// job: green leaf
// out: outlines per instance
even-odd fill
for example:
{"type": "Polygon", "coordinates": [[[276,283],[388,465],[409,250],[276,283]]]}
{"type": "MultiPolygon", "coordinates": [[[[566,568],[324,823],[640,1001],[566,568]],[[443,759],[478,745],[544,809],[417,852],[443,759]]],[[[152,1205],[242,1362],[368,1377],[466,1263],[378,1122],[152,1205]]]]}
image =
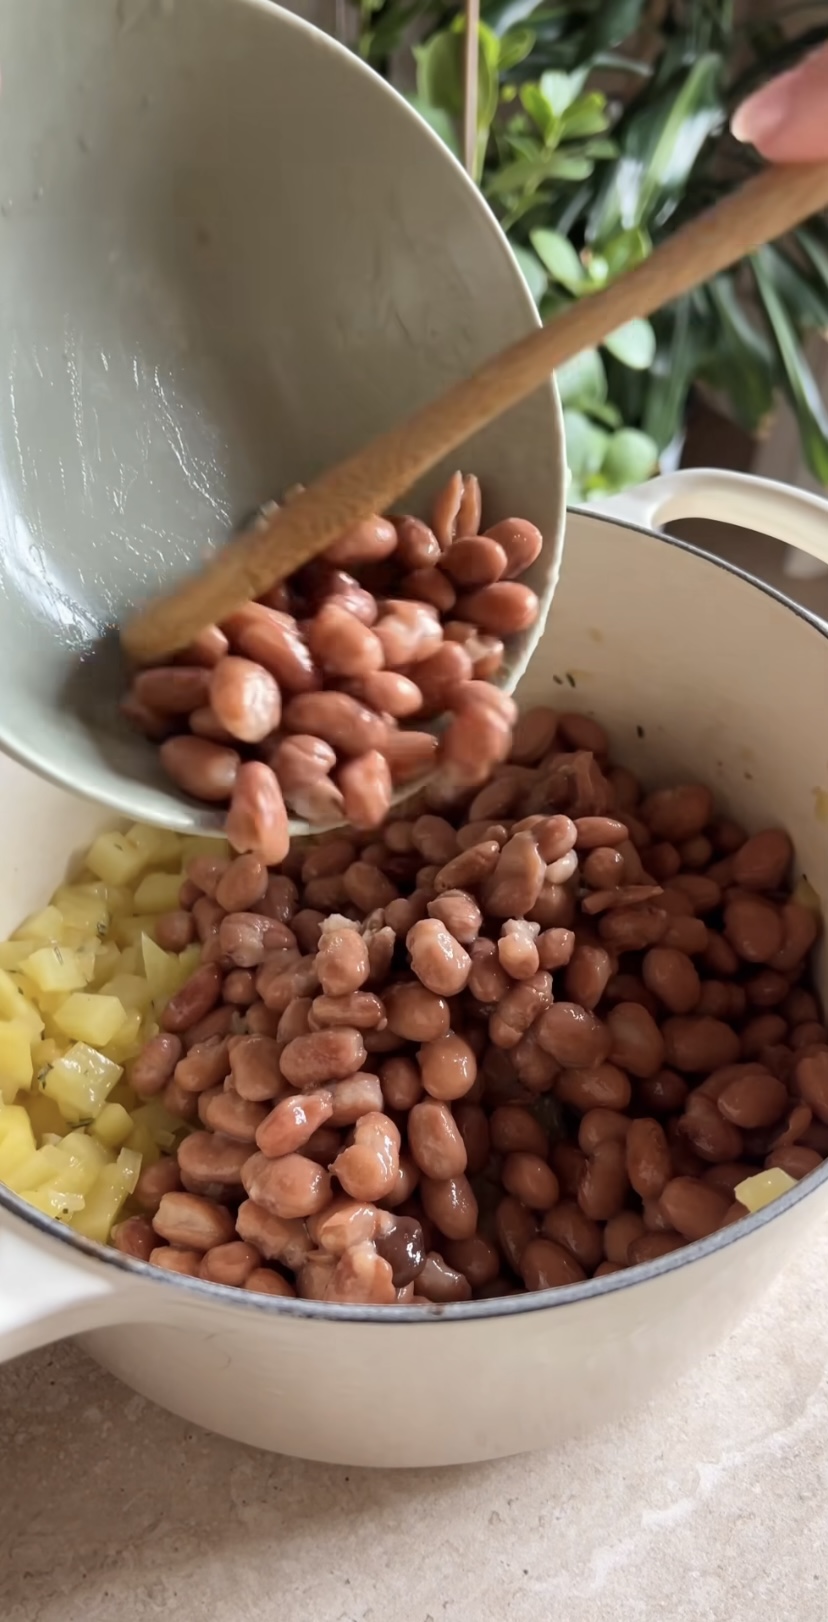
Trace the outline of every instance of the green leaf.
{"type": "Polygon", "coordinates": [[[639,421],[661,452],[673,442],[683,429],[689,392],[698,368],[699,348],[695,340],[692,302],[688,297],[674,304],[659,322],[660,339],[649,377],[639,421]]]}
{"type": "Polygon", "coordinates": [[[598,92],[587,95],[582,95],[561,115],[561,125],[564,139],[576,139],[587,136],[603,134],[609,127],[611,121],[604,96],[598,92]]]}
{"type": "Polygon", "coordinates": [[[454,155],[459,159],[460,151],[455,124],[449,114],[439,108],[431,106],[423,101],[413,93],[406,98],[409,103],[440,138],[454,155]]]}
{"type": "Polygon", "coordinates": [[[605,347],[623,364],[636,370],[645,370],[652,365],[656,349],[656,341],[653,327],[647,319],[639,318],[629,321],[604,340],[605,347]]]}
{"type": "Polygon", "coordinates": [[[784,306],[797,327],[821,330],[828,326],[828,288],[815,283],[791,258],[779,245],[770,244],[764,255],[766,269],[784,306]]]}
{"type": "Polygon", "coordinates": [[[647,434],[632,428],[622,428],[610,438],[600,470],[610,489],[620,490],[647,480],[656,470],[658,458],[657,446],[647,434]]]}
{"type": "Polygon", "coordinates": [[[601,469],[611,437],[606,431],[592,423],[583,413],[575,410],[565,410],[563,414],[566,440],[567,464],[574,478],[580,482],[601,469]]]}
{"type": "Polygon", "coordinates": [[[449,30],[436,33],[424,44],[414,47],[416,66],[416,92],[421,103],[448,113],[454,117],[461,117],[463,110],[463,86],[462,43],[457,35],[449,30]]]}
{"type": "Polygon", "coordinates": [[[532,29],[527,26],[516,26],[500,39],[498,66],[501,73],[506,73],[518,65],[530,55],[535,45],[535,35],[532,29]]]}
{"type": "Polygon", "coordinates": [[[540,79],[540,89],[558,119],[565,113],[579,96],[588,74],[588,66],[570,74],[554,71],[543,72],[540,79]]]}
{"type": "Polygon", "coordinates": [[[534,300],[539,305],[546,291],[548,282],[546,271],[534,253],[529,249],[519,245],[512,244],[512,249],[534,300]]]}
{"type": "Polygon", "coordinates": [[[740,299],[732,275],[720,275],[707,284],[705,292],[715,323],[710,352],[702,374],[706,381],[726,394],[735,417],[746,430],[754,434],[760,429],[773,408],[776,377],[773,352],[765,335],[760,333],[749,318],[740,299]]]}
{"type": "Polygon", "coordinates": [[[652,244],[647,232],[640,227],[628,230],[621,230],[602,244],[601,253],[607,264],[607,277],[611,279],[645,260],[652,250],[652,244]]]}
{"type": "Polygon", "coordinates": [[[599,4],[585,32],[581,45],[581,52],[584,59],[590,59],[598,53],[612,48],[620,44],[636,31],[641,21],[644,8],[644,0],[599,0],[599,4]]]}
{"type": "Polygon", "coordinates": [[[556,232],[544,229],[539,229],[530,233],[530,240],[533,248],[553,280],[573,291],[581,290],[585,283],[584,270],[576,250],[567,238],[556,232]]]}
{"type": "Polygon", "coordinates": [[[795,233],[795,238],[800,248],[809,261],[820,284],[828,293],[828,249],[820,240],[816,230],[811,230],[806,227],[800,227],[795,233]]]}
{"type": "Polygon", "coordinates": [[[688,178],[708,137],[722,125],[724,117],[720,86],[722,67],[720,56],[709,53],[696,61],[677,91],[674,85],[630,119],[623,132],[622,156],[607,179],[589,216],[587,238],[601,245],[621,229],[633,229],[665,221],[685,189],[688,178]]]}
{"type": "Polygon", "coordinates": [[[540,132],[544,142],[548,147],[558,143],[560,128],[560,121],[538,84],[526,84],[521,87],[519,93],[521,104],[540,132]]]}
{"type": "Polygon", "coordinates": [[[598,350],[593,348],[584,351],[557,369],[555,378],[562,406],[588,411],[605,402],[607,395],[607,380],[604,365],[598,350]]]}
{"type": "Polygon", "coordinates": [[[828,412],[791,322],[768,267],[768,249],[761,249],[750,258],[759,293],[779,354],[783,369],[786,389],[796,414],[807,464],[817,479],[828,485],[828,412]]]}

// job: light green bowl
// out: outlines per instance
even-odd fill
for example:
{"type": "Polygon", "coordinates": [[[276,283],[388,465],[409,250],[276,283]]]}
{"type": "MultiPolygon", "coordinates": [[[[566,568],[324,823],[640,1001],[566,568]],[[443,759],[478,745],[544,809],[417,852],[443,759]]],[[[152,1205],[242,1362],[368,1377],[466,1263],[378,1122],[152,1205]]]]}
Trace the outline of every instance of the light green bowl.
{"type": "MultiPolygon", "coordinates": [[[[179,797],[165,782],[152,749],[120,726],[116,706],[123,679],[113,627],[133,606],[205,558],[251,508],[349,452],[537,323],[535,308],[498,226],[459,166],[401,98],[330,38],[261,0],[5,0],[0,48],[0,650],[0,746],[53,780],[120,810],[182,830],[215,825],[216,814],[179,797]]],[[[564,452],[559,408],[552,384],[467,446],[461,464],[482,477],[488,520],[517,513],[537,522],[547,537],[538,579],[556,577],[563,528],[564,452]]]]}

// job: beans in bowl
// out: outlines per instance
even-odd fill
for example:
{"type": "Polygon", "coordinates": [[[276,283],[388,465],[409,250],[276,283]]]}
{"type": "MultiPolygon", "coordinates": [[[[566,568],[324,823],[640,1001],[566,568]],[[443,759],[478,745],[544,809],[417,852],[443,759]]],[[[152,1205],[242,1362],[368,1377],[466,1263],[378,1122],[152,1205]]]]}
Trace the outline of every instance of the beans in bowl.
{"type": "MultiPolygon", "coordinates": [[[[828,1152],[828,1034],[808,969],[821,924],[815,893],[792,876],[793,850],[783,829],[748,832],[718,811],[707,786],[691,782],[647,792],[612,756],[606,732],[593,717],[536,709],[520,716],[506,761],[447,806],[431,785],[377,832],[336,831],[294,845],[276,868],[218,842],[181,841],[153,830],[101,836],[90,852],[87,891],[118,907],[90,957],[109,953],[107,982],[97,970],[87,993],[39,992],[41,1031],[33,1080],[11,1107],[32,1118],[49,1167],[80,1131],[102,1140],[111,1158],[73,1213],[56,1209],[67,1183],[33,1179],[33,1160],[6,1162],[0,1109],[0,1175],[33,1203],[95,1238],[108,1235],[120,1251],[174,1272],[276,1296],[383,1305],[464,1301],[570,1284],[649,1262],[737,1221],[817,1169],[828,1152]],[[80,1061],[65,1039],[85,1035],[119,995],[140,1009],[139,1029],[118,1033],[96,1055],[113,1072],[76,1095],[80,1061]],[[72,1130],[42,1132],[37,1112],[70,1099],[72,1130]],[[137,952],[152,975],[151,1000],[135,988],[137,952]],[[130,912],[120,891],[142,871],[130,912]]],[[[43,966],[25,935],[13,942],[15,994],[29,997],[43,966]]],[[[62,891],[49,911],[78,921],[81,900],[62,891]]]]}
{"type": "Polygon", "coordinates": [[[269,864],[279,863],[289,851],[288,810],[315,825],[341,821],[365,830],[379,826],[388,813],[394,790],[440,766],[447,787],[478,787],[508,752],[515,706],[493,683],[504,661],[504,644],[538,619],[538,597],[519,579],[541,554],[542,535],[535,525],[521,518],[504,519],[483,531],[481,491],[475,475],[454,474],[434,502],[430,525],[413,516],[369,517],[340,538],[322,558],[221,624],[209,626],[176,663],[136,673],[122,709],[131,724],[160,745],[161,761],[178,788],[197,799],[227,806],[226,835],[237,852],[255,851],[269,864]],[[448,720],[440,735],[424,728],[442,715],[448,720]]]}

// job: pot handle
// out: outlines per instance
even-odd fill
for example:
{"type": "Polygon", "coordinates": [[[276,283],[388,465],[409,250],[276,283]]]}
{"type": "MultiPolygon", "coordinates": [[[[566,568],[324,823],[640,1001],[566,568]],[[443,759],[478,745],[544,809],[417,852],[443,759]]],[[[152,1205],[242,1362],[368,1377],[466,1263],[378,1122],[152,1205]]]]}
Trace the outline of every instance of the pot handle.
{"type": "Polygon", "coordinates": [[[123,1288],[106,1277],[105,1269],[81,1254],[62,1256],[60,1243],[41,1235],[35,1227],[6,1211],[0,1214],[0,1363],[60,1339],[119,1320],[118,1304],[123,1288]]]}
{"type": "Polygon", "coordinates": [[[828,502],[816,494],[757,476],[719,469],[685,469],[658,476],[646,483],[591,505],[590,509],[650,529],[658,529],[676,520],[696,517],[727,522],[775,538],[807,555],[820,566],[816,569],[792,552],[787,573],[807,577],[828,568],[828,502]]]}

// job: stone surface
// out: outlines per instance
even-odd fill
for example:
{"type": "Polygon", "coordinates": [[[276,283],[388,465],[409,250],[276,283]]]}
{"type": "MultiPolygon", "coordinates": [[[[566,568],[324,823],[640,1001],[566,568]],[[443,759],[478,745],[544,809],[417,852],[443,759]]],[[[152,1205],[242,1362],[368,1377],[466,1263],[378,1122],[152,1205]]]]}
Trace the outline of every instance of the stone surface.
{"type": "Polygon", "coordinates": [[[370,1472],[328,1468],[258,1453],[194,1430],[132,1394],[69,1345],[41,1352],[0,1369],[0,1617],[6,1622],[265,1622],[499,1622],[692,1622],[746,1622],[754,1616],[824,1619],[828,1605],[828,1304],[823,1283],[828,1265],[828,1235],[795,1263],[757,1312],[724,1347],[677,1386],[674,1395],[631,1422],[554,1453],[445,1472],[370,1472]]]}

